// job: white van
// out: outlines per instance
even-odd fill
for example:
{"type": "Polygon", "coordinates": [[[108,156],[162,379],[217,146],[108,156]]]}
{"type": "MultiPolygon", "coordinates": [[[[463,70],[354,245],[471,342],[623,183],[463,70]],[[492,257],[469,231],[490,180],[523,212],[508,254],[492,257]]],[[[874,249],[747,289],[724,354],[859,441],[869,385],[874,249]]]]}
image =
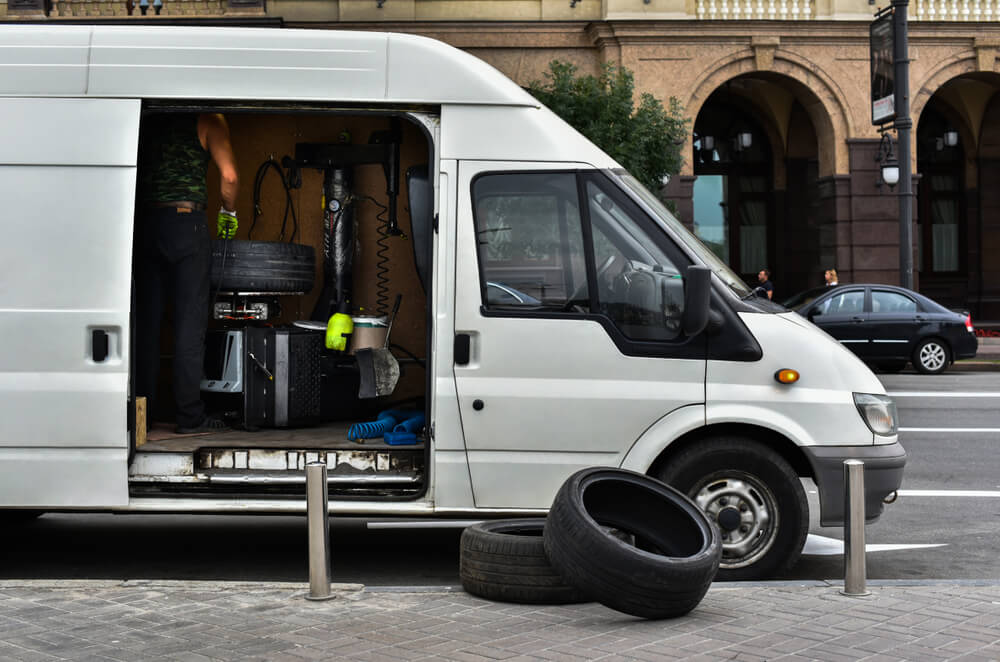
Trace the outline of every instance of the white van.
{"type": "Polygon", "coordinates": [[[544,513],[563,480],[582,466],[606,465],[647,472],[688,492],[721,526],[725,548],[722,578],[764,577],[796,561],[810,525],[802,477],[816,482],[823,526],[843,523],[843,459],[865,461],[867,518],[874,519],[901,482],[906,456],[897,439],[895,407],[872,372],[840,345],[801,317],[757,296],[620,166],[503,75],[468,54],[424,37],[366,32],[131,26],[6,26],[0,27],[0,198],[5,203],[0,228],[0,506],[6,510],[223,513],[304,513],[304,464],[324,460],[329,468],[330,513],[401,525],[544,513]],[[303,283],[278,270],[274,283],[258,284],[252,254],[242,282],[214,281],[211,329],[206,340],[204,400],[229,415],[234,431],[204,435],[174,435],[168,410],[148,412],[149,433],[131,395],[134,293],[132,286],[137,169],[143,124],[160,113],[225,113],[243,179],[238,240],[266,247],[290,240],[296,255],[316,256],[303,283]],[[336,273],[349,287],[357,328],[385,325],[395,296],[402,297],[386,343],[403,372],[391,394],[364,398],[358,346],[342,352],[325,349],[313,315],[329,282],[330,210],[339,205],[351,214],[337,218],[349,228],[349,271],[336,273]],[[406,407],[426,416],[407,444],[348,438],[351,426],[406,407]]]}

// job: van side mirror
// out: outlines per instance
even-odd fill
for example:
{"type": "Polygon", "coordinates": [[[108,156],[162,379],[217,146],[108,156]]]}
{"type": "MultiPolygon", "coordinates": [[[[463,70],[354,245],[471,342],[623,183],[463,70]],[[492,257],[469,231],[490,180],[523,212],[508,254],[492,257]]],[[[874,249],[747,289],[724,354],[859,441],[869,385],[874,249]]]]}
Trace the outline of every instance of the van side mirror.
{"type": "Polygon", "coordinates": [[[822,310],[817,307],[812,309],[807,312],[807,319],[812,322],[816,316],[822,315],[822,310]]]}
{"type": "Polygon", "coordinates": [[[704,330],[708,322],[710,302],[711,280],[711,271],[708,267],[697,265],[691,265],[687,267],[684,279],[684,310],[682,316],[682,329],[684,334],[689,337],[695,336],[704,330]]]}

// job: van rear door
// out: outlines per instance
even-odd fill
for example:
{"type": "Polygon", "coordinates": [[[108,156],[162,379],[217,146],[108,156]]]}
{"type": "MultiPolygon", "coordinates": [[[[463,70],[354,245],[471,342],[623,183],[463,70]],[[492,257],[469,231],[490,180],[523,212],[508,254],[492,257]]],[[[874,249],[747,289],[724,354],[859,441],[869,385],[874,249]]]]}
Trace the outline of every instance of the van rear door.
{"type": "Polygon", "coordinates": [[[129,437],[127,418],[131,249],[140,102],[136,100],[27,98],[0,98],[0,198],[4,206],[0,247],[0,439],[0,507],[100,507],[126,504],[129,437]]]}
{"type": "Polygon", "coordinates": [[[705,338],[684,338],[679,325],[683,304],[683,274],[688,262],[664,233],[602,173],[554,164],[459,162],[455,294],[455,374],[462,424],[477,508],[548,508],[558,487],[575,469],[596,465],[619,465],[628,449],[655,422],[679,407],[704,405],[705,338]]]}

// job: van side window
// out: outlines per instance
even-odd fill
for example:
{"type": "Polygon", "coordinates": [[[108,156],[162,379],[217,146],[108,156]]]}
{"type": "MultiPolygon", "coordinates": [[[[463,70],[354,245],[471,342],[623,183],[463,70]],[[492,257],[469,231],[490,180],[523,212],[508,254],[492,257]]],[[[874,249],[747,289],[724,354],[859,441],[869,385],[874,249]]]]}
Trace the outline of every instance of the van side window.
{"type": "Polygon", "coordinates": [[[570,308],[569,301],[580,302],[585,309],[589,308],[589,291],[586,275],[584,245],[575,174],[538,172],[481,175],[473,184],[474,217],[479,248],[480,270],[487,308],[499,309],[561,310],[570,308]]]}
{"type": "Polygon", "coordinates": [[[597,178],[588,178],[585,188],[595,259],[597,280],[595,284],[600,311],[609,317],[628,339],[644,341],[667,341],[680,336],[684,297],[684,285],[681,270],[661,248],[659,243],[644,230],[640,211],[630,207],[628,200],[618,197],[607,181],[597,178]]]}

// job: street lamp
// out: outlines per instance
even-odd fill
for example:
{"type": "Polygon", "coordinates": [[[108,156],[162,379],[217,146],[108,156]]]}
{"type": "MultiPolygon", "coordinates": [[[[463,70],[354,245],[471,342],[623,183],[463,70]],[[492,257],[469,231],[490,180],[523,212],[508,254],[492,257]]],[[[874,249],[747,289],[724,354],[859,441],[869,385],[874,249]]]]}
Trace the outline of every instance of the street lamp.
{"type": "Polygon", "coordinates": [[[880,142],[875,161],[880,164],[879,177],[875,185],[880,189],[883,183],[888,185],[892,191],[894,187],[899,181],[900,177],[900,172],[899,163],[893,151],[893,142],[891,136],[887,133],[883,133],[880,142]]]}

